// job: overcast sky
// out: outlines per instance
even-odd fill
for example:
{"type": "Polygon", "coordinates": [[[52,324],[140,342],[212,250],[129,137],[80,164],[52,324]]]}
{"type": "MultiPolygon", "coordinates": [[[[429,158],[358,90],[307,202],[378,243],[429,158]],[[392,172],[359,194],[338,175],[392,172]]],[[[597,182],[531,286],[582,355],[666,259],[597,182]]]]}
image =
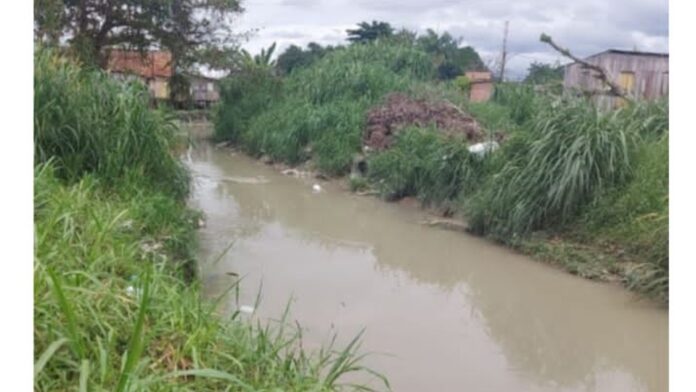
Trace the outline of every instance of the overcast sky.
{"type": "Polygon", "coordinates": [[[347,29],[362,21],[386,21],[396,28],[404,27],[421,32],[431,28],[439,32],[448,31],[456,37],[463,37],[463,45],[472,45],[486,62],[499,58],[505,21],[509,21],[508,49],[510,54],[508,66],[510,79],[522,77],[531,61],[552,62],[562,59],[546,45],[539,41],[539,35],[544,32],[552,36],[555,41],[583,57],[610,48],[668,52],[668,0],[516,0],[512,1],[480,0],[243,0],[244,14],[237,19],[238,31],[258,30],[242,46],[254,53],[276,41],[280,52],[293,43],[302,46],[313,41],[323,45],[345,43],[347,29]]]}

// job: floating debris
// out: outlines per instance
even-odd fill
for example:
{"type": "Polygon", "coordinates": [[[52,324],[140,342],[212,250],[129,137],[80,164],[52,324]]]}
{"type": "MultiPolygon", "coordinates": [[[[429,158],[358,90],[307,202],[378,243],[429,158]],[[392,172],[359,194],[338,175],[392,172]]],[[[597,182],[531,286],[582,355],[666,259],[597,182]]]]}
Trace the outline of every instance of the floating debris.
{"type": "Polygon", "coordinates": [[[314,184],[312,188],[313,192],[314,193],[318,193],[322,191],[322,187],[318,184],[314,184]]]}
{"type": "Polygon", "coordinates": [[[242,313],[249,314],[253,314],[253,313],[255,310],[256,309],[252,306],[248,305],[243,305],[239,307],[239,311],[242,313]]]}
{"type": "Polygon", "coordinates": [[[269,180],[264,177],[260,176],[256,177],[225,177],[221,178],[221,180],[231,182],[242,184],[265,184],[269,182],[269,180]]]}

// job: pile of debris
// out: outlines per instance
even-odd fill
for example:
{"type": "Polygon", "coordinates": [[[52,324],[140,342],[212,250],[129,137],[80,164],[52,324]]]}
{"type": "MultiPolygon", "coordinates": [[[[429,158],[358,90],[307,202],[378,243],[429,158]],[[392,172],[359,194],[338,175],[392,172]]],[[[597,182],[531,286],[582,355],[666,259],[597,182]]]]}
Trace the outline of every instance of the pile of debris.
{"type": "Polygon", "coordinates": [[[481,127],[473,118],[451,103],[443,101],[430,101],[422,99],[414,99],[402,93],[393,93],[387,96],[385,103],[372,109],[368,112],[366,128],[364,133],[363,144],[374,150],[381,150],[389,148],[394,139],[394,135],[409,125],[423,126],[434,125],[447,135],[458,135],[463,134],[470,143],[484,140],[484,135],[481,127]]]}

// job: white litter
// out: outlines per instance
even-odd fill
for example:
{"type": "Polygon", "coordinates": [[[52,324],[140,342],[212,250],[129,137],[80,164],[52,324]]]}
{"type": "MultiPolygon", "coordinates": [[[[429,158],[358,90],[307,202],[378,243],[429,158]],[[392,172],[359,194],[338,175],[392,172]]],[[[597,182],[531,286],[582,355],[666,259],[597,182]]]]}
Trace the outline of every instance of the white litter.
{"type": "Polygon", "coordinates": [[[241,307],[240,305],[239,311],[242,313],[248,314],[252,314],[254,312],[255,308],[252,306],[246,305],[242,305],[241,307]]]}
{"type": "Polygon", "coordinates": [[[482,157],[489,153],[498,149],[499,145],[497,142],[493,141],[478,143],[468,147],[469,153],[482,157]]]}
{"type": "Polygon", "coordinates": [[[322,187],[318,184],[314,184],[312,188],[314,193],[318,193],[322,191],[322,187]]]}

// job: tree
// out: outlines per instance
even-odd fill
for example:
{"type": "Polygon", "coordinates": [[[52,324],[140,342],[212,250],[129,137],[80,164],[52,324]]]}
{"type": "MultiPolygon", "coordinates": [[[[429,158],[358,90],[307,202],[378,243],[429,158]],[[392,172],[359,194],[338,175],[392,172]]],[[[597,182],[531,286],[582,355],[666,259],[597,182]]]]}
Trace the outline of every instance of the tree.
{"type": "Polygon", "coordinates": [[[366,43],[382,38],[389,37],[393,35],[394,30],[389,23],[385,22],[372,21],[371,23],[365,22],[358,23],[358,29],[349,29],[345,31],[348,33],[348,41],[355,43],[366,43]]]}
{"type": "Polygon", "coordinates": [[[433,61],[437,69],[439,78],[445,80],[453,79],[467,71],[484,69],[485,67],[478,53],[471,46],[461,47],[462,38],[455,38],[447,32],[440,35],[431,29],[428,29],[425,34],[418,37],[416,41],[418,46],[433,57],[433,61]]]}
{"type": "Polygon", "coordinates": [[[196,61],[198,51],[214,48],[223,48],[232,44],[235,40],[230,21],[231,16],[243,11],[240,5],[240,0],[35,0],[35,36],[37,40],[56,45],[60,38],[67,38],[71,51],[85,64],[105,66],[108,59],[107,48],[123,46],[140,50],[160,48],[169,50],[178,65],[187,65],[196,61]]]}
{"type": "Polygon", "coordinates": [[[534,84],[545,84],[562,81],[564,74],[564,67],[557,63],[554,65],[537,62],[533,62],[528,69],[528,73],[524,80],[526,82],[534,84]]]}
{"type": "Polygon", "coordinates": [[[287,75],[292,72],[292,70],[309,66],[317,60],[335,49],[334,47],[330,46],[323,47],[315,42],[310,42],[307,46],[306,50],[296,45],[292,45],[279,55],[277,61],[277,68],[282,75],[287,75]]]}

